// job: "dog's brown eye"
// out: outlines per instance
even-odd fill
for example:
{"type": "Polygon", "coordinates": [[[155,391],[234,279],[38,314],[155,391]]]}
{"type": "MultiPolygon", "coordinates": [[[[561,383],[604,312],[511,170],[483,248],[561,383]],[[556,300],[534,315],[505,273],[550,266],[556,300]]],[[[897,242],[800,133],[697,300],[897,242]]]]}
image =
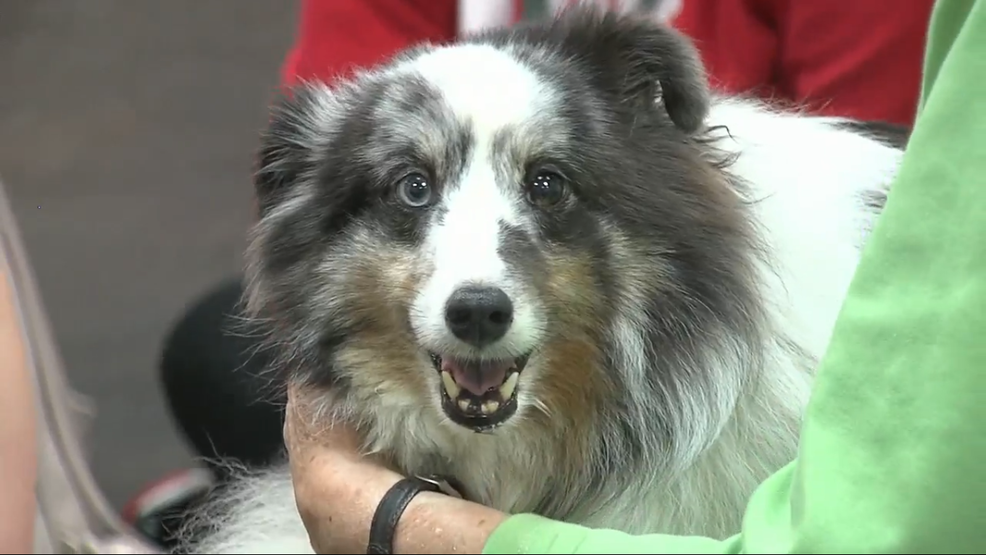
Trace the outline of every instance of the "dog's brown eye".
{"type": "Polygon", "coordinates": [[[432,200],[433,190],[425,176],[419,173],[412,173],[405,177],[399,182],[397,191],[399,200],[410,207],[417,208],[427,206],[432,200]]]}
{"type": "Polygon", "coordinates": [[[550,206],[556,204],[564,198],[566,191],[566,182],[565,178],[555,171],[547,170],[538,170],[530,175],[526,182],[528,200],[533,204],[540,206],[550,206]]]}

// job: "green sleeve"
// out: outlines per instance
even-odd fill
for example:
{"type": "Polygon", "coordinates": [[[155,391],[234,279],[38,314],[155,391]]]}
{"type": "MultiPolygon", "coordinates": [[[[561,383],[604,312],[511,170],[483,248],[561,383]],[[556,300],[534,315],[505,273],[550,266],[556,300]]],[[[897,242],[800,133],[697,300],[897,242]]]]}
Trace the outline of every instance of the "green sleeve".
{"type": "Polygon", "coordinates": [[[986,553],[986,316],[986,0],[938,0],[933,14],[926,53],[922,106],[901,170],[885,209],[869,241],[821,365],[805,421],[799,459],[764,482],[750,501],[741,534],[724,542],[660,535],[635,537],[612,531],[587,529],[527,515],[512,516],[491,535],[484,553],[986,553]]]}

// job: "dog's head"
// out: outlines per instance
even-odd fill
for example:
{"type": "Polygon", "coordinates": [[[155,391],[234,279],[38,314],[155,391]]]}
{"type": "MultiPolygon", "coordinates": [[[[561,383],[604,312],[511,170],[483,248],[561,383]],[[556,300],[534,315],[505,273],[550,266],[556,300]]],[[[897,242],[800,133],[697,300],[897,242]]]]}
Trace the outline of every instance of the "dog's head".
{"type": "MultiPolygon", "coordinates": [[[[701,141],[709,99],[698,57],[686,40],[663,26],[627,17],[578,10],[550,23],[488,33],[450,46],[424,46],[402,54],[385,67],[331,88],[320,85],[300,87],[277,106],[263,144],[256,182],[261,210],[249,253],[249,307],[269,320],[282,362],[298,380],[329,385],[368,406],[424,407],[442,421],[485,432],[508,422],[539,422],[567,427],[607,410],[617,414],[634,401],[675,403],[683,383],[713,380],[699,371],[704,345],[749,317],[746,250],[749,235],[734,195],[701,141]]],[[[653,419],[668,409],[656,406],[653,419]]]]}

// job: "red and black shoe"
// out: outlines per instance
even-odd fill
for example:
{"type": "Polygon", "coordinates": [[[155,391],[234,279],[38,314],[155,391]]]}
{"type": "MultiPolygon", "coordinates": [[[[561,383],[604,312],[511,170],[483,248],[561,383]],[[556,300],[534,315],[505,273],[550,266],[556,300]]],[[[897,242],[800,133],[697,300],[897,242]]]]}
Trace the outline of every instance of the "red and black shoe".
{"type": "Polygon", "coordinates": [[[123,518],[146,538],[170,552],[177,546],[177,535],[182,526],[189,511],[204,500],[217,484],[211,471],[201,468],[194,468],[174,472],[153,483],[132,499],[123,510],[123,518]]]}

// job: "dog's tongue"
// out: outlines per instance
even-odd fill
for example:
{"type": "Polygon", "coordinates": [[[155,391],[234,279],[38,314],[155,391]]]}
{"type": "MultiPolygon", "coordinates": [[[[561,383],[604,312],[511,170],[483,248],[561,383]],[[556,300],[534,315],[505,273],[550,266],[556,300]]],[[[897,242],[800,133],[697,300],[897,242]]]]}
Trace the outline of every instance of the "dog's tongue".
{"type": "Polygon", "coordinates": [[[448,372],[459,386],[478,397],[484,395],[489,389],[500,386],[506,379],[508,371],[512,368],[514,363],[510,360],[500,361],[467,362],[448,359],[442,359],[442,371],[448,372]]]}

